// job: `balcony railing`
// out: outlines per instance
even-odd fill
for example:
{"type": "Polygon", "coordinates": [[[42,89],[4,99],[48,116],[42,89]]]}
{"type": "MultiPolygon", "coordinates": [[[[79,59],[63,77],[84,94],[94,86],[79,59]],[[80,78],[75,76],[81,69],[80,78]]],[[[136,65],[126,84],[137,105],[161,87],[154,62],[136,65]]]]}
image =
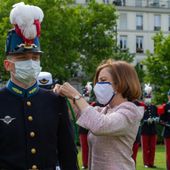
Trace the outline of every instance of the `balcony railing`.
{"type": "MultiPolygon", "coordinates": [[[[149,8],[168,8],[166,9],[170,8],[170,0],[96,0],[96,2],[108,4],[115,4],[117,6],[132,7],[149,8]]],[[[86,5],[89,1],[92,1],[90,0],[75,0],[75,3],[82,4],[86,5]]]]}
{"type": "Polygon", "coordinates": [[[170,0],[109,0],[114,4],[117,6],[124,6],[135,7],[154,8],[170,8],[170,0]]]}

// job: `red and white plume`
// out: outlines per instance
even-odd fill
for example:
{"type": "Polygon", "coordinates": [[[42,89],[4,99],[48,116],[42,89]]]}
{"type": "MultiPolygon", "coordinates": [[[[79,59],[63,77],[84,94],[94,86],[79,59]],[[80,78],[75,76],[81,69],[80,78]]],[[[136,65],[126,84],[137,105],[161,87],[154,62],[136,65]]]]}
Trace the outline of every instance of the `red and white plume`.
{"type": "Polygon", "coordinates": [[[18,4],[13,5],[13,8],[10,13],[10,20],[11,24],[14,24],[16,32],[23,38],[26,43],[28,43],[36,37],[38,36],[39,37],[40,35],[41,27],[40,23],[42,22],[44,16],[43,12],[39,7],[31,5],[26,5],[22,2],[20,3],[16,3],[18,4]]]}
{"type": "Polygon", "coordinates": [[[147,95],[151,95],[152,91],[152,86],[151,88],[150,84],[145,84],[145,86],[144,90],[147,95]]]}

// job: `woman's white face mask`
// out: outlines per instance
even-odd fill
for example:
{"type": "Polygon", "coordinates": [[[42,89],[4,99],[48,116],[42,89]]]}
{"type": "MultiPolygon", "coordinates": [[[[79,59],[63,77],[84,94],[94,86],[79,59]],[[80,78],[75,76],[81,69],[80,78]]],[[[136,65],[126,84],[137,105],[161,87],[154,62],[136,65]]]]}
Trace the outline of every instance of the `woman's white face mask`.
{"type": "Polygon", "coordinates": [[[109,82],[97,82],[95,86],[94,87],[94,92],[98,102],[103,105],[105,105],[109,104],[115,95],[116,94],[114,90],[113,89],[112,84],[109,82]]]}
{"type": "Polygon", "coordinates": [[[12,72],[12,73],[17,80],[27,85],[28,85],[32,82],[37,79],[38,76],[41,71],[42,67],[40,65],[40,61],[36,61],[29,59],[31,60],[21,61],[17,61],[13,62],[15,65],[15,73],[12,72]]]}

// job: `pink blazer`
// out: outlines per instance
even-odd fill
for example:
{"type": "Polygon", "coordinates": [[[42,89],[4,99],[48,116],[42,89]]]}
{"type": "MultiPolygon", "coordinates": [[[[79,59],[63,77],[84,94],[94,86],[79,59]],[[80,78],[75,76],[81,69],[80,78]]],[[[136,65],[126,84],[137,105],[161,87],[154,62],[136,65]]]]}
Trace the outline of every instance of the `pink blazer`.
{"type": "Polygon", "coordinates": [[[83,110],[77,122],[81,126],[90,130],[88,135],[89,153],[89,170],[135,170],[135,163],[131,157],[133,144],[135,140],[140,122],[142,118],[144,113],[143,109],[139,109],[136,105],[131,102],[125,102],[113,108],[107,106],[103,108],[89,106],[83,110]]]}

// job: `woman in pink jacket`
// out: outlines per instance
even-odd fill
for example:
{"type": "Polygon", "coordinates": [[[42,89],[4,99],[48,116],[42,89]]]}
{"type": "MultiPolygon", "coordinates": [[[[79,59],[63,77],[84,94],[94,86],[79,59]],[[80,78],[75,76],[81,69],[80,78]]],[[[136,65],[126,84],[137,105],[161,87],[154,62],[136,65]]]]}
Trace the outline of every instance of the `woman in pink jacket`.
{"type": "Polygon", "coordinates": [[[89,130],[88,138],[89,150],[89,170],[135,170],[135,164],[132,158],[132,149],[137,133],[140,122],[143,116],[143,111],[138,108],[132,101],[139,98],[141,94],[141,89],[138,77],[133,66],[123,61],[118,61],[108,60],[103,63],[97,68],[95,77],[94,82],[95,83],[94,90],[97,99],[100,104],[104,105],[104,107],[94,107],[90,106],[76,89],[72,87],[69,83],[65,83],[62,85],[56,85],[54,91],[71,99],[72,99],[80,111],[80,116],[77,121],[79,125],[89,130]]]}

